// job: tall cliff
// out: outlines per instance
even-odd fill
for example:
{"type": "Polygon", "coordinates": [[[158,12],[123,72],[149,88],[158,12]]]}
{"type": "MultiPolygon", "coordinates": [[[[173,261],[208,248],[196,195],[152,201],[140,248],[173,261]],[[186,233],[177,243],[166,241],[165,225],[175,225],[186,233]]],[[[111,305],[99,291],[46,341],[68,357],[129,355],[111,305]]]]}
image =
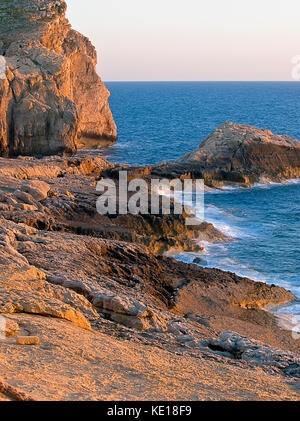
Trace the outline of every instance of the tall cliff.
{"type": "Polygon", "coordinates": [[[109,93],[96,72],[97,56],[95,49],[87,38],[72,29],[65,15],[67,6],[65,0],[1,0],[0,5],[0,155],[7,156],[67,153],[74,153],[78,147],[89,146],[101,146],[115,142],[117,138],[116,126],[108,103],[109,93]]]}

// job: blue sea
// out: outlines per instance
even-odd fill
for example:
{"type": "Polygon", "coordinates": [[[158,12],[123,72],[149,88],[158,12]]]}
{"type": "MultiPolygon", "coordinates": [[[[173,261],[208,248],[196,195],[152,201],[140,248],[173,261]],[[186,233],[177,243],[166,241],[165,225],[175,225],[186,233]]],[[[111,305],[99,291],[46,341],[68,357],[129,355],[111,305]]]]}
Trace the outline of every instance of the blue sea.
{"type": "MultiPolygon", "coordinates": [[[[113,146],[100,153],[112,161],[133,164],[151,164],[173,160],[198,147],[202,140],[226,120],[272,130],[275,134],[285,134],[300,139],[300,83],[294,82],[167,82],[139,83],[121,82],[105,84],[111,92],[110,105],[118,127],[119,141],[113,146]]],[[[300,187],[299,180],[292,180],[284,185],[273,184],[259,185],[249,189],[236,188],[213,191],[205,194],[205,218],[233,239],[230,243],[205,244],[206,252],[203,256],[203,266],[222,268],[253,279],[283,286],[291,290],[300,298],[300,187]]],[[[285,314],[300,314],[300,301],[277,310],[285,314]]],[[[195,254],[184,253],[177,258],[187,262],[193,262],[195,254]]]]}

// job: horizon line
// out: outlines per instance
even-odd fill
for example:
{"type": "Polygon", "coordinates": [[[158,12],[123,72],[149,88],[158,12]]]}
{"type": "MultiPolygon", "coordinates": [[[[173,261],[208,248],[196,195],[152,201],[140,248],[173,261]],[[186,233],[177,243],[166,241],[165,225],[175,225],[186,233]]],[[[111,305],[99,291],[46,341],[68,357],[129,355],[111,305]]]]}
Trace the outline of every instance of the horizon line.
{"type": "Polygon", "coordinates": [[[299,80],[107,80],[103,79],[101,80],[105,83],[125,83],[123,82],[130,83],[162,83],[166,82],[171,83],[193,83],[197,82],[206,83],[295,83],[300,82],[299,80]]]}

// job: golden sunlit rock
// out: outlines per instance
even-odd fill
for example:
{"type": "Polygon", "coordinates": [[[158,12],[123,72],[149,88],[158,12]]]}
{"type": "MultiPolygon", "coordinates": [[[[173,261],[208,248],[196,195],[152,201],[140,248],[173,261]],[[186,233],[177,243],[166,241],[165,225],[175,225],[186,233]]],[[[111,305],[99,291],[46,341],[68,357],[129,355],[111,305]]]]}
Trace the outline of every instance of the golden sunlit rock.
{"type": "Polygon", "coordinates": [[[0,5],[0,154],[12,156],[23,155],[48,155],[60,153],[70,153],[90,142],[95,146],[104,146],[114,143],[117,138],[116,127],[108,103],[109,93],[96,72],[97,55],[95,49],[87,38],[72,29],[66,17],[66,1],[36,0],[17,1],[9,0],[0,5]]]}

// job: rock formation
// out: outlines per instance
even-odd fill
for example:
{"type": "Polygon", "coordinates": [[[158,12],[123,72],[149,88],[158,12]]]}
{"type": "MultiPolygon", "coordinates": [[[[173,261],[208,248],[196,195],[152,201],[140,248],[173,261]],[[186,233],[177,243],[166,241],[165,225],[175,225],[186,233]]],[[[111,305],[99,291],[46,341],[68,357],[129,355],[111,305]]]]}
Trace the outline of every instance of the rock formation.
{"type": "Polygon", "coordinates": [[[105,175],[110,178],[117,179],[120,171],[127,171],[128,180],[135,178],[143,178],[150,182],[152,178],[181,179],[203,179],[207,188],[218,188],[226,184],[238,184],[244,187],[248,187],[256,183],[281,182],[300,177],[300,141],[285,135],[275,135],[269,130],[264,130],[245,125],[228,122],[223,124],[204,140],[196,150],[186,154],[174,162],[163,162],[157,165],[141,166],[131,166],[124,164],[116,165],[108,170],[105,175]]]}
{"type": "Polygon", "coordinates": [[[95,49],[87,38],[72,29],[65,15],[67,3],[63,0],[7,0],[0,3],[0,152],[2,156],[67,154],[75,152],[78,147],[91,146],[101,146],[113,143],[117,138],[116,127],[108,103],[109,92],[96,73],[97,56],[95,49]]]}
{"type": "Polygon", "coordinates": [[[223,332],[218,339],[210,339],[208,342],[212,349],[229,353],[234,358],[250,362],[255,362],[256,365],[267,366],[278,369],[287,374],[293,374],[300,378],[300,358],[294,354],[277,349],[256,341],[251,340],[248,338],[233,332],[227,331],[229,332],[223,332]]]}
{"type": "Polygon", "coordinates": [[[273,181],[282,181],[287,179],[300,177],[300,141],[284,135],[275,135],[269,130],[263,130],[250,126],[228,122],[223,124],[202,142],[198,149],[185,155],[176,162],[178,164],[193,171],[201,172],[208,185],[216,185],[225,182],[235,182],[250,185],[256,182],[273,181]]]}
{"type": "Polygon", "coordinates": [[[194,399],[268,399],[299,400],[299,340],[294,340],[290,332],[279,329],[275,316],[262,309],[265,305],[276,305],[295,300],[294,295],[283,288],[240,277],[232,273],[183,263],[161,255],[161,248],[181,248],[196,236],[209,240],[227,240],[211,224],[200,224],[196,231],[189,232],[183,220],[167,215],[135,215],[103,216],[96,213],[97,192],[95,188],[98,178],[115,168],[103,158],[88,158],[80,154],[71,158],[59,157],[0,159],[0,400],[29,400],[194,399]]]}

